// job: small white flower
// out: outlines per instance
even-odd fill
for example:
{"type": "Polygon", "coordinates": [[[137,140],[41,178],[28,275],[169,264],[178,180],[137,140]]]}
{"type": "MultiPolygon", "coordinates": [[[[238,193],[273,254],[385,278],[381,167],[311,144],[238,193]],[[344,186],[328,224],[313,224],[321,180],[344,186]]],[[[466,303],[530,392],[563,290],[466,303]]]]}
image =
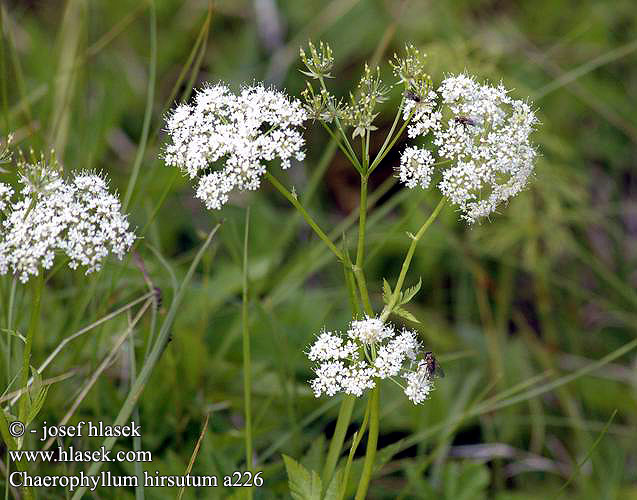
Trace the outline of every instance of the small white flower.
{"type": "Polygon", "coordinates": [[[409,188],[419,187],[425,190],[430,184],[433,171],[434,158],[430,151],[423,148],[413,147],[407,147],[401,155],[401,161],[399,169],[399,180],[409,188]]]}
{"type": "Polygon", "coordinates": [[[415,404],[419,404],[423,402],[428,398],[433,387],[433,380],[425,362],[421,360],[414,371],[407,372],[403,377],[407,383],[404,392],[409,399],[415,404]]]}
{"type": "Polygon", "coordinates": [[[438,94],[434,91],[430,89],[424,97],[418,97],[418,100],[410,99],[406,99],[403,111],[403,120],[407,120],[411,116],[408,128],[408,137],[413,138],[426,135],[431,131],[439,130],[441,125],[440,123],[442,116],[440,112],[436,110],[438,94]]]}
{"type": "Polygon", "coordinates": [[[358,320],[352,321],[347,333],[350,338],[365,345],[369,345],[380,342],[394,335],[393,326],[384,324],[377,318],[372,318],[366,317],[366,320],[358,320]]]}
{"type": "Polygon", "coordinates": [[[207,209],[220,209],[227,201],[232,190],[257,190],[266,168],[266,161],[280,160],[282,168],[289,168],[292,159],[304,160],[304,140],[300,129],[307,116],[300,101],[290,99],[281,92],[258,85],[243,88],[239,95],[235,95],[223,84],[205,87],[197,92],[193,104],[181,104],[174,109],[167,119],[167,129],[172,141],[165,149],[164,158],[166,165],[178,167],[192,179],[198,178],[196,196],[205,202],[207,209]]]}
{"type": "Polygon", "coordinates": [[[319,397],[323,394],[327,394],[328,396],[332,396],[342,390],[342,378],[345,367],[344,363],[341,361],[322,362],[316,369],[316,378],[311,381],[311,386],[316,397],[319,397]]]}
{"type": "Polygon", "coordinates": [[[313,361],[323,361],[331,359],[342,359],[355,357],[357,354],[357,346],[352,342],[345,342],[340,336],[324,331],[319,336],[311,348],[308,354],[308,358],[313,361]]]}
{"type": "Polygon", "coordinates": [[[361,361],[345,369],[342,375],[341,383],[343,392],[358,397],[362,396],[365,390],[371,389],[375,387],[374,377],[376,376],[375,370],[366,362],[361,361]]]}
{"type": "Polygon", "coordinates": [[[420,344],[417,339],[417,335],[414,331],[405,330],[398,336],[379,348],[377,358],[373,361],[379,377],[384,378],[397,376],[403,368],[407,361],[413,361],[416,357],[420,350],[420,344]]]}
{"type": "Polygon", "coordinates": [[[22,282],[26,282],[31,275],[37,276],[44,269],[49,269],[53,264],[56,253],[64,253],[70,259],[69,266],[74,269],[81,265],[86,267],[86,274],[100,269],[103,259],[111,252],[121,259],[134,241],[134,234],[130,232],[126,216],[121,214],[119,200],[108,192],[106,181],[97,175],[85,172],[76,174],[71,182],[64,181],[58,172],[43,165],[37,165],[37,184],[42,188],[36,191],[34,184],[27,174],[20,176],[21,189],[19,199],[9,205],[12,193],[0,184],[0,192],[4,193],[4,200],[0,195],[0,208],[8,207],[4,218],[0,220],[0,274],[16,273],[22,282]]]}
{"type": "Polygon", "coordinates": [[[425,360],[417,361],[422,349],[416,333],[408,330],[402,330],[398,335],[392,325],[383,323],[377,318],[367,318],[363,320],[355,320],[350,323],[346,336],[336,332],[322,332],[307,353],[309,359],[317,363],[314,369],[316,377],[309,382],[316,397],[326,394],[331,397],[340,391],[360,398],[366,391],[375,387],[378,380],[391,378],[398,382],[395,377],[401,377],[408,383],[404,390],[406,395],[416,404],[425,400],[433,385],[425,360]],[[416,364],[418,368],[414,371],[412,367],[416,364]]]}

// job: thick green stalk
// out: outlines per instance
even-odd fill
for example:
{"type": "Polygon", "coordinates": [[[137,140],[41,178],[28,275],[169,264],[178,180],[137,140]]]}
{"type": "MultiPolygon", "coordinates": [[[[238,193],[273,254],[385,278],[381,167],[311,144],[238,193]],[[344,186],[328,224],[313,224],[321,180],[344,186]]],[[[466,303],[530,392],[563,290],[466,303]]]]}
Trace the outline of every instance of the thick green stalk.
{"type": "Polygon", "coordinates": [[[334,434],[331,439],[325,464],[321,476],[323,484],[327,487],[331,482],[336,466],[338,462],[352,414],[356,399],[353,395],[345,395],[340,407],[334,434]]]}
{"type": "Polygon", "coordinates": [[[379,402],[380,398],[380,389],[378,385],[371,391],[370,398],[370,409],[369,428],[366,452],[362,473],[355,497],[355,500],[362,500],[366,498],[367,493],[373,472],[378,440],[379,430],[379,420],[380,406],[379,402]]]}
{"type": "Polygon", "coordinates": [[[26,425],[26,421],[28,409],[28,383],[30,371],[30,362],[33,338],[38,328],[39,323],[41,296],[44,283],[44,270],[41,269],[33,284],[33,298],[30,321],[23,353],[23,361],[20,380],[20,386],[24,391],[20,399],[19,406],[18,419],[26,425]]]}
{"type": "MultiPolygon", "coordinates": [[[[243,270],[242,289],[242,326],[243,348],[243,372],[244,404],[245,426],[245,441],[246,467],[248,471],[252,471],[253,467],[252,424],[251,397],[251,363],[250,338],[248,316],[248,245],[250,213],[249,206],[246,211],[244,238],[243,270]]],[[[252,490],[250,487],[247,491],[248,499],[252,498],[252,490]]]]}
{"type": "Polygon", "coordinates": [[[331,240],[326,234],[318,225],[298,200],[296,196],[291,193],[273,176],[269,172],[265,172],[265,176],[268,180],[301,214],[308,224],[340,261],[345,261],[342,254],[331,240]]]}
{"type": "Polygon", "coordinates": [[[444,206],[447,199],[443,197],[438,204],[430,216],[421,227],[417,233],[412,236],[412,241],[402,265],[401,271],[392,295],[390,302],[381,315],[381,321],[385,321],[398,301],[403,284],[418,243],[424,234],[437,217],[444,206]]]}
{"type": "Polygon", "coordinates": [[[358,431],[354,435],[347,461],[344,467],[340,491],[338,498],[338,500],[342,500],[345,496],[349,480],[349,477],[355,453],[365,432],[366,432],[370,411],[370,401],[368,400],[364,415],[363,421],[358,431]]]}

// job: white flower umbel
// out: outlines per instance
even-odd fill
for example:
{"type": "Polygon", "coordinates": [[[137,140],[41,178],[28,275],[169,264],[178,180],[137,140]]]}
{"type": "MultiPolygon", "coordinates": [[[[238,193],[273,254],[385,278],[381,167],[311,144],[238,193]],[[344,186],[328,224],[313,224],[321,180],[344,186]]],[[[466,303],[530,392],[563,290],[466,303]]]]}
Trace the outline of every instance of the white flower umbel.
{"type": "Polygon", "coordinates": [[[416,404],[422,403],[428,396],[433,387],[433,374],[429,373],[426,362],[418,359],[422,349],[416,333],[408,330],[402,330],[399,334],[391,324],[382,323],[378,318],[369,318],[351,321],[345,336],[338,332],[321,332],[307,354],[309,359],[315,362],[315,378],[309,382],[316,397],[326,394],[332,396],[339,392],[359,397],[366,391],[374,388],[378,380],[391,379],[400,385],[410,400],[416,404]],[[401,377],[407,385],[402,384],[396,377],[401,377]]]}
{"type": "MultiPolygon", "coordinates": [[[[17,200],[11,200],[11,194],[4,185],[0,185],[0,192],[5,194],[6,209],[0,210],[0,236],[0,274],[11,272],[16,274],[23,283],[32,275],[38,275],[42,269],[51,269],[56,253],[63,253],[70,259],[69,266],[74,269],[79,265],[86,267],[86,274],[99,269],[103,259],[111,252],[121,259],[134,241],[134,234],[130,231],[126,216],[121,214],[119,200],[108,192],[107,182],[99,175],[85,172],[78,174],[69,182],[62,178],[57,170],[48,170],[42,165],[32,166],[27,165],[26,169],[37,169],[36,184],[28,174],[20,176],[21,189],[17,200]]],[[[0,194],[0,208],[2,208],[3,195],[0,194]]]]}
{"type": "Polygon", "coordinates": [[[198,179],[196,194],[209,209],[220,209],[228,200],[230,192],[234,190],[254,190],[258,188],[268,162],[278,159],[284,169],[289,167],[293,158],[300,161],[305,157],[301,126],[308,116],[301,102],[287,97],[281,92],[259,85],[243,88],[239,95],[235,95],[224,84],[208,86],[198,91],[192,104],[182,104],[176,107],[167,118],[167,130],[171,139],[163,155],[166,165],[178,167],[192,179],[198,179]]]}
{"type": "Polygon", "coordinates": [[[525,186],[532,171],[536,153],[529,141],[529,136],[538,121],[528,103],[510,98],[506,89],[501,85],[494,87],[477,83],[473,77],[462,75],[445,78],[438,90],[442,98],[443,110],[450,112],[444,126],[434,132],[434,143],[438,148],[438,154],[441,160],[451,160],[451,166],[445,169],[439,186],[443,194],[459,207],[465,220],[471,223],[494,212],[498,205],[520,192],[525,186]]]}
{"type": "MultiPolygon", "coordinates": [[[[525,186],[532,172],[536,152],[530,143],[529,136],[538,122],[535,115],[528,103],[510,98],[507,90],[501,85],[496,87],[480,84],[471,76],[463,74],[446,78],[435,92],[431,91],[424,97],[405,99],[404,119],[411,117],[408,130],[409,138],[423,137],[431,133],[439,162],[448,165],[442,172],[439,188],[446,197],[460,208],[462,218],[471,223],[494,212],[499,205],[519,193],[525,186]]],[[[433,171],[433,156],[423,149],[408,147],[402,154],[399,175],[401,181],[409,188],[428,187],[433,171]]]]}

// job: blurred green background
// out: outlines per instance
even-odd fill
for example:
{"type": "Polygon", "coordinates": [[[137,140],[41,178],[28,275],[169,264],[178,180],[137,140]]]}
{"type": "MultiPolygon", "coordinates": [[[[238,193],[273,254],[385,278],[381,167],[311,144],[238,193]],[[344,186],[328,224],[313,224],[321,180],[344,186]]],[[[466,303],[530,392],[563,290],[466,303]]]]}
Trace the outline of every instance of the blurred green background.
{"type": "MultiPolygon", "coordinates": [[[[320,453],[333,430],[338,401],[313,398],[307,384],[311,366],[303,352],[321,328],[342,329],[351,316],[343,286],[343,271],[284,200],[266,184],[260,191],[237,196],[221,212],[207,212],[186,179],[161,162],[163,116],[176,101],[190,97],[190,87],[223,80],[237,89],[242,82],[266,81],[297,96],[304,86],[297,51],[310,39],[330,42],[336,57],[332,90],[346,97],[360,76],[365,60],[380,64],[387,83],[394,83],[386,60],[410,41],[427,53],[434,82],[462,69],[511,88],[513,97],[532,99],[541,123],[534,137],[540,153],[531,186],[489,221],[467,228],[449,207],[419,246],[407,284],[423,279],[423,288],[410,307],[425,344],[437,354],[447,374],[425,406],[414,407],[390,384],[383,385],[380,454],[385,463],[372,482],[370,499],[542,499],[546,498],[637,499],[637,359],[633,350],[606,363],[590,364],[634,341],[637,330],[637,7],[633,0],[561,2],[344,0],[156,1],[156,30],[147,1],[23,0],[2,2],[2,134],[14,131],[19,149],[55,150],[67,170],[94,169],[107,173],[123,198],[129,187],[148,109],[149,134],[128,211],[141,239],[137,259],[111,263],[96,277],[61,271],[48,282],[43,304],[42,331],[35,340],[33,364],[40,364],[64,337],[147,291],[141,268],[164,295],[159,321],[207,232],[222,218],[225,222],[199,267],[180,308],[170,342],[141,399],[142,448],[153,452],[153,462],[143,467],[164,474],[184,474],[207,415],[211,416],[192,473],[225,475],[244,466],[241,368],[241,271],[245,207],[251,206],[249,264],[256,458],[266,483],[255,498],[289,498],[281,452],[301,459],[306,466],[320,470],[320,453]]],[[[407,192],[392,183],[401,143],[372,176],[377,202],[371,213],[367,267],[372,300],[380,310],[382,277],[394,282],[409,242],[406,232],[416,230],[435,205],[440,194],[407,192]]],[[[320,125],[307,125],[308,160],[276,175],[295,189],[324,228],[353,245],[359,178],[338,152],[334,153],[320,125]]],[[[121,315],[63,350],[43,376],[68,376],[52,385],[39,420],[59,422],[127,324],[121,315]]],[[[132,367],[127,343],[79,406],[71,420],[113,420],[126,396],[132,367]]],[[[397,87],[380,118],[372,149],[381,145],[401,96],[397,87]]],[[[138,365],[146,345],[151,320],[144,318],[135,332],[138,365]]],[[[18,326],[27,328],[30,295],[18,287],[18,326]]],[[[83,464],[37,465],[38,472],[67,473],[83,471],[83,464]]],[[[236,490],[186,491],[184,498],[227,498],[236,490]]],[[[134,498],[135,491],[101,489],[94,498],[134,498]]],[[[177,490],[145,489],[145,499],[173,497],[177,490]]],[[[108,464],[113,474],[133,474],[133,464],[108,464]]],[[[356,408],[352,434],[362,419],[363,401],[356,408]]],[[[86,438],[76,446],[94,450],[100,443],[86,438]]],[[[42,498],[64,498],[62,490],[50,489],[42,498]]],[[[2,292],[10,287],[10,278],[2,277],[2,292]]]]}

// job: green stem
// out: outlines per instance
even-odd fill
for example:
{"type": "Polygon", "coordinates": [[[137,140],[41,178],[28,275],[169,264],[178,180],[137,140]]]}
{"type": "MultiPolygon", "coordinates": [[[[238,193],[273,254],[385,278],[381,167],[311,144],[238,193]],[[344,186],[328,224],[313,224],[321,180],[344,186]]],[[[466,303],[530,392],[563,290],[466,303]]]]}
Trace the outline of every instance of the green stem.
{"type": "Polygon", "coordinates": [[[402,98],[393,122],[389,132],[386,137],[384,142],[377,154],[369,169],[370,173],[374,170],[384,155],[388,144],[392,137],[394,131],[396,127],[402,111],[405,99],[404,93],[402,98]]]}
{"type": "Polygon", "coordinates": [[[358,318],[360,314],[359,304],[356,289],[355,277],[352,272],[351,266],[344,266],[345,284],[346,282],[351,309],[352,307],[352,315],[354,318],[358,318]]]}
{"type": "Polygon", "coordinates": [[[412,112],[405,121],[402,126],[393,138],[389,144],[389,146],[379,152],[369,168],[369,173],[373,172],[374,170],[380,163],[388,153],[392,149],[396,142],[402,134],[409,123],[414,112],[412,112]]]}
{"type": "Polygon", "coordinates": [[[379,430],[379,411],[380,389],[378,385],[371,391],[370,400],[370,409],[369,428],[366,452],[362,473],[355,497],[355,500],[362,500],[366,497],[373,472],[378,440],[379,430]]]}
{"type": "Polygon", "coordinates": [[[20,382],[20,387],[23,388],[23,393],[20,399],[19,406],[18,418],[23,424],[27,425],[26,421],[28,410],[28,402],[29,398],[28,391],[28,383],[30,371],[30,362],[33,338],[38,328],[40,312],[41,297],[44,281],[44,270],[40,269],[33,285],[33,298],[30,321],[23,353],[23,361],[20,382]]]}
{"type": "Polygon", "coordinates": [[[369,297],[365,276],[363,271],[365,251],[365,242],[367,211],[368,178],[365,176],[361,176],[361,186],[359,210],[359,225],[357,251],[356,260],[354,268],[354,273],[358,284],[359,290],[366,314],[373,316],[374,314],[369,297]]]}
{"type": "MultiPolygon", "coordinates": [[[[250,211],[249,206],[246,211],[245,221],[244,244],[243,267],[242,294],[242,326],[243,348],[243,372],[245,427],[245,442],[246,466],[248,471],[252,471],[253,467],[252,426],[251,395],[251,363],[250,340],[248,317],[248,246],[250,211]]],[[[252,498],[252,488],[248,490],[248,498],[252,498]]]]}
{"type": "Polygon", "coordinates": [[[345,395],[340,408],[334,433],[330,442],[328,453],[321,477],[323,484],[327,487],[331,481],[337,464],[339,459],[356,400],[355,396],[345,395]]]}
{"type": "Polygon", "coordinates": [[[412,241],[402,265],[401,271],[392,295],[391,300],[381,315],[381,321],[385,321],[397,303],[400,296],[400,293],[418,243],[424,234],[437,217],[444,206],[446,202],[446,198],[443,197],[438,204],[430,216],[421,227],[417,233],[412,237],[412,241]]]}
{"type": "Polygon", "coordinates": [[[309,225],[319,237],[328,247],[340,261],[344,261],[344,257],[332,241],[318,225],[298,200],[296,196],[289,192],[273,175],[266,171],[265,176],[270,183],[298,210],[309,225]]]}
{"type": "Polygon", "coordinates": [[[370,411],[370,401],[369,399],[365,411],[363,421],[358,431],[355,433],[348,457],[344,469],[342,477],[341,487],[338,499],[342,500],[345,496],[349,480],[349,477],[355,453],[365,432],[366,432],[370,411]]]}
{"type": "MultiPolygon", "coordinates": [[[[345,133],[338,116],[334,116],[334,120],[339,131],[343,137],[344,143],[350,154],[350,161],[353,160],[352,162],[356,168],[360,171],[362,171],[362,167],[360,162],[357,158],[356,154],[353,149],[345,133]]],[[[320,77],[319,79],[322,89],[327,93],[327,88],[323,77],[320,77]]]]}
{"type": "Polygon", "coordinates": [[[359,172],[361,171],[357,165],[359,160],[352,158],[349,152],[344,146],[342,141],[339,138],[325,122],[320,121],[321,124],[338,146],[343,153],[359,172]]]}

